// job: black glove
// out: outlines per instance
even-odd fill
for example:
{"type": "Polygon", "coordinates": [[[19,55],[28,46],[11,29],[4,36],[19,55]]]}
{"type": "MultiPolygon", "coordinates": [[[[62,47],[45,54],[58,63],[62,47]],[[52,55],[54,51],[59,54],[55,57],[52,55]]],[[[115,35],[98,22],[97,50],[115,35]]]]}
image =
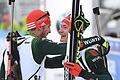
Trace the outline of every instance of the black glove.
{"type": "Polygon", "coordinates": [[[13,38],[21,37],[21,35],[18,33],[18,31],[15,32],[9,32],[6,38],[7,41],[14,40],[14,39],[12,39],[13,38]],[[11,38],[11,37],[13,37],[11,38]]]}
{"type": "Polygon", "coordinates": [[[101,51],[103,50],[103,53],[105,53],[101,55],[107,55],[110,50],[110,46],[109,42],[104,39],[103,37],[99,36],[101,38],[100,43],[101,46],[98,46],[98,50],[101,51]],[[101,50],[101,49],[102,49],[102,50],[101,50]]]}

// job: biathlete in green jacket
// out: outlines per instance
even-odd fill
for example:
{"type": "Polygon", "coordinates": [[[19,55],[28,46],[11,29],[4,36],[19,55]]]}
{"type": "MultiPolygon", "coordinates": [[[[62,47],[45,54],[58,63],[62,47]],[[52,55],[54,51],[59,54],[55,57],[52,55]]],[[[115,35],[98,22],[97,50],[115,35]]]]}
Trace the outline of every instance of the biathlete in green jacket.
{"type": "MultiPolygon", "coordinates": [[[[51,24],[50,17],[48,12],[44,12],[40,10],[33,10],[33,11],[29,13],[26,19],[26,23],[28,31],[31,33],[33,38],[31,39],[28,36],[28,41],[29,43],[29,38],[31,42],[31,48],[30,46],[28,51],[25,51],[26,53],[27,54],[27,53],[30,54],[30,53],[27,52],[30,51],[31,50],[33,61],[34,62],[38,64],[42,64],[41,63],[47,54],[48,55],[64,55],[65,58],[66,48],[66,42],[60,43],[55,43],[50,40],[46,39],[46,36],[49,35],[47,34],[51,32],[50,28],[51,24]]],[[[27,80],[29,78],[25,76],[27,75],[30,74],[31,76],[32,71],[29,74],[28,71],[26,75],[26,72],[23,70],[22,69],[24,75],[23,80],[27,80]]],[[[24,57],[25,53],[23,54],[21,51],[20,55],[22,53],[24,57]]],[[[28,61],[32,62],[29,60],[25,63],[28,63],[28,61]]],[[[37,65],[35,64],[30,64],[33,65],[37,65]]],[[[26,66],[28,66],[27,64],[25,67],[27,68],[26,66]]],[[[23,43],[26,44],[26,42],[23,43]]],[[[27,57],[28,55],[26,55],[27,57]]],[[[30,68],[32,69],[32,67],[30,68]]],[[[18,48],[19,50],[19,47],[18,48]]],[[[25,60],[26,62],[26,59],[25,60]]],[[[22,64],[21,65],[22,67],[22,64]]],[[[35,73],[35,70],[34,71],[35,73]]],[[[39,74],[38,75],[39,77],[39,74]]]]}
{"type": "MultiPolygon", "coordinates": [[[[104,38],[100,36],[96,36],[88,38],[83,38],[79,41],[81,42],[79,50],[80,55],[79,55],[78,59],[78,63],[66,62],[65,61],[64,66],[69,68],[70,69],[70,73],[74,76],[77,77],[81,77],[86,80],[112,80],[112,78],[106,67],[104,66],[104,62],[102,58],[102,56],[106,55],[109,51],[110,47],[108,42],[104,40],[104,38]],[[94,44],[101,45],[99,46],[103,47],[104,53],[104,55],[100,55],[101,51],[99,50],[98,49],[96,46],[92,46],[92,45],[96,45],[94,44]],[[90,43],[88,42],[86,41],[90,41],[90,43]]],[[[70,31],[71,27],[70,18],[71,18],[69,14],[68,16],[66,16],[64,20],[61,23],[60,30],[59,30],[61,37],[61,41],[64,41],[67,37],[68,39],[68,34],[70,31]]],[[[80,21],[82,21],[84,26],[81,26],[81,28],[80,32],[83,33],[86,28],[88,27],[89,21],[82,16],[80,16],[78,17],[80,21]]],[[[81,36],[83,35],[81,34],[80,34],[81,36]]]]}
{"type": "MultiPolygon", "coordinates": [[[[43,11],[39,10],[34,10],[32,11],[27,15],[26,20],[26,25],[27,29],[30,33],[30,35],[26,35],[21,37],[19,37],[16,39],[17,43],[17,48],[19,52],[20,65],[22,77],[22,80],[33,80],[35,78],[39,79],[40,78],[42,79],[40,80],[45,80],[41,77],[43,77],[45,76],[41,74],[45,74],[39,70],[38,71],[36,70],[40,67],[43,60],[46,56],[47,55],[62,55],[64,56],[63,59],[64,59],[66,53],[66,42],[60,43],[54,43],[53,41],[46,39],[46,36],[52,31],[50,30],[51,22],[50,17],[48,12],[43,11]]],[[[7,62],[5,59],[5,63],[7,64],[7,62]]],[[[60,64],[62,65],[62,61],[60,64]]],[[[7,69],[6,67],[6,71],[7,73],[7,69]]],[[[4,65],[7,66],[9,65],[4,65]]]]}

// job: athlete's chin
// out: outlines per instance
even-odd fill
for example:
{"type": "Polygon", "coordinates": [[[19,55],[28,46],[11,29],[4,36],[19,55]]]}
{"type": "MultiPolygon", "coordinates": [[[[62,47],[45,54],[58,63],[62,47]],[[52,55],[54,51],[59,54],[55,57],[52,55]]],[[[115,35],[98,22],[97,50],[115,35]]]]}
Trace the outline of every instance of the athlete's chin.
{"type": "Polygon", "coordinates": [[[47,38],[48,33],[47,35],[44,35],[41,37],[46,38],[47,38]]]}
{"type": "Polygon", "coordinates": [[[62,42],[66,42],[67,41],[66,37],[61,37],[60,40],[62,42]]]}
{"type": "Polygon", "coordinates": [[[43,38],[48,38],[45,36],[43,36],[43,38]]]}
{"type": "Polygon", "coordinates": [[[62,42],[64,42],[64,40],[62,39],[59,40],[62,42]]]}

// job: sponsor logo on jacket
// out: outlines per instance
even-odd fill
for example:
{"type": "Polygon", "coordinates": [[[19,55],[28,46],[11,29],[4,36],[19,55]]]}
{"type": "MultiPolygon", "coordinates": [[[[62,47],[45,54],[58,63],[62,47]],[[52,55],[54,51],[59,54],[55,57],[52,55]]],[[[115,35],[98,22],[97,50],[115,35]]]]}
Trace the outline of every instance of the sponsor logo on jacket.
{"type": "Polygon", "coordinates": [[[94,62],[98,61],[99,59],[103,59],[99,56],[98,56],[93,59],[91,60],[94,62]]]}
{"type": "Polygon", "coordinates": [[[101,38],[100,37],[97,37],[89,39],[83,42],[85,43],[83,44],[87,45],[95,42],[100,41],[101,38]]]}

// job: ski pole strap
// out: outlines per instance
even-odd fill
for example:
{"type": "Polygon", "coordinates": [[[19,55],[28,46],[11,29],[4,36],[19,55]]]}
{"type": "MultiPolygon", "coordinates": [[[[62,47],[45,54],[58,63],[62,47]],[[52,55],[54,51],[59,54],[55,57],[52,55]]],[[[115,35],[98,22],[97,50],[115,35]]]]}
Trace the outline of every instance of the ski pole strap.
{"type": "Polygon", "coordinates": [[[12,2],[15,2],[15,0],[9,0],[9,4],[10,6],[12,2]]]}
{"type": "Polygon", "coordinates": [[[80,40],[84,37],[82,35],[84,31],[90,24],[90,23],[86,18],[85,20],[84,15],[79,15],[81,16],[77,16],[75,19],[74,26],[75,24],[75,29],[77,33],[76,37],[77,35],[77,40],[76,51],[75,55],[76,53],[76,57],[75,62],[78,63],[78,59],[80,47],[80,40]]]}
{"type": "Polygon", "coordinates": [[[85,18],[83,17],[85,16],[80,15],[82,16],[78,16],[75,18],[75,22],[74,23],[76,31],[80,33],[84,33],[83,32],[90,24],[90,22],[85,18]]]}

